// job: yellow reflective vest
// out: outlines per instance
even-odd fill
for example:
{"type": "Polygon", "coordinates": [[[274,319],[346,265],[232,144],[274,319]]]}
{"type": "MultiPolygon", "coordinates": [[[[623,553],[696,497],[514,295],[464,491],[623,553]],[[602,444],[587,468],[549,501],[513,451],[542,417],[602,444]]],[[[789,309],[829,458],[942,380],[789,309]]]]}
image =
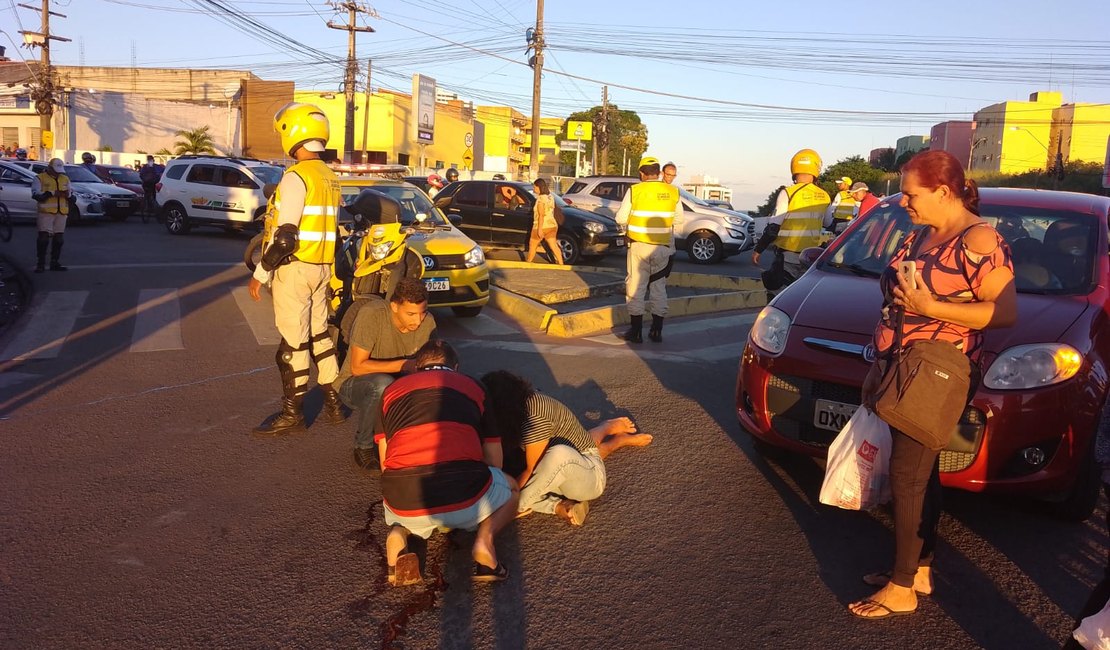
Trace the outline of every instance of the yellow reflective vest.
{"type": "MultiPolygon", "coordinates": [[[[299,222],[298,243],[294,256],[299,261],[314,264],[334,264],[338,211],[341,199],[341,191],[337,176],[322,160],[315,159],[298,162],[285,171],[295,174],[304,182],[306,189],[304,208],[299,222]]],[[[274,193],[273,204],[276,211],[281,209],[280,189],[274,193]]]]}
{"type": "Polygon", "coordinates": [[[852,219],[855,215],[857,203],[849,191],[842,191],[838,193],[839,197],[839,202],[835,209],[833,219],[848,221],[852,219]]]}
{"type": "Polygon", "coordinates": [[[671,184],[658,181],[643,181],[631,186],[631,206],[627,226],[627,235],[630,240],[654,245],[669,246],[672,242],[674,215],[680,196],[677,188],[671,184]]]}
{"type": "Polygon", "coordinates": [[[60,174],[55,178],[45,171],[37,174],[42,193],[51,192],[52,196],[45,201],[38,203],[38,212],[45,214],[55,214],[68,215],[68,199],[61,196],[61,192],[70,190],[69,178],[64,174],[60,174]]]}
{"type": "Polygon", "coordinates": [[[774,244],[782,250],[798,253],[807,247],[819,246],[822,242],[822,232],[824,215],[831,202],[829,195],[821,188],[811,183],[798,183],[785,189],[789,198],[788,209],[774,244]]]}

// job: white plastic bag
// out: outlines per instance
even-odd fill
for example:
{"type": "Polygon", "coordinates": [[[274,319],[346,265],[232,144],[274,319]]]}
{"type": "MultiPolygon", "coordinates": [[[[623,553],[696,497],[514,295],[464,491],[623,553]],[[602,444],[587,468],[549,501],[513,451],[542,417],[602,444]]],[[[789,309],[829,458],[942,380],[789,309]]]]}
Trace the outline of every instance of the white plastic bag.
{"type": "Polygon", "coordinates": [[[1073,632],[1073,636],[1080,645],[1088,650],[1110,650],[1110,601],[1100,611],[1083,619],[1080,624],[1073,632]]]}
{"type": "Polygon", "coordinates": [[[851,510],[868,509],[890,500],[889,471],[891,447],[891,435],[888,425],[875,414],[861,406],[855,412],[829,448],[826,471],[819,498],[821,503],[851,510]]]}

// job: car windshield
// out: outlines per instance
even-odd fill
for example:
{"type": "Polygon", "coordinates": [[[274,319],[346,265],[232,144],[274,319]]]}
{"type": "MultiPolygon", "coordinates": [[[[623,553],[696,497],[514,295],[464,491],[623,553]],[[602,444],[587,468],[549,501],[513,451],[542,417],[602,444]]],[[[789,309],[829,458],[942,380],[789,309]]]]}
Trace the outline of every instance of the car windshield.
{"type": "Polygon", "coordinates": [[[261,180],[263,185],[272,184],[279,184],[284,171],[279,167],[262,165],[249,167],[250,171],[256,175],[261,180]]]}
{"type": "Polygon", "coordinates": [[[101,179],[91,172],[79,166],[73,165],[65,165],[65,172],[71,182],[92,183],[104,183],[101,179]]]}
{"type": "Polygon", "coordinates": [[[681,197],[694,203],[706,207],[714,207],[705,201],[695,196],[684,189],[679,187],[679,192],[681,197]]]}
{"type": "Polygon", "coordinates": [[[128,183],[139,184],[141,183],[141,179],[138,173],[133,170],[122,168],[108,169],[109,176],[117,183],[128,183]]]}
{"type": "MultiPolygon", "coordinates": [[[[410,185],[404,185],[383,184],[368,186],[342,185],[342,195],[344,204],[354,200],[363,189],[372,189],[392,197],[401,203],[402,207],[401,221],[403,225],[411,225],[415,222],[417,213],[427,214],[427,218],[424,223],[429,225],[442,226],[447,224],[441,213],[436,209],[423,191],[410,185]]],[[[341,221],[350,219],[349,214],[345,218],[341,213],[341,221]]]]}
{"type": "MultiPolygon", "coordinates": [[[[1077,295],[1088,294],[1095,269],[1097,239],[1092,229],[1098,222],[1092,216],[1047,208],[994,205],[983,203],[981,207],[982,217],[1006,239],[1011,249],[1018,293],[1077,295]]],[[[859,225],[832,244],[830,254],[821,261],[820,267],[824,270],[876,277],[883,271],[912,227],[908,214],[900,205],[887,201],[874,208],[859,225]]]]}

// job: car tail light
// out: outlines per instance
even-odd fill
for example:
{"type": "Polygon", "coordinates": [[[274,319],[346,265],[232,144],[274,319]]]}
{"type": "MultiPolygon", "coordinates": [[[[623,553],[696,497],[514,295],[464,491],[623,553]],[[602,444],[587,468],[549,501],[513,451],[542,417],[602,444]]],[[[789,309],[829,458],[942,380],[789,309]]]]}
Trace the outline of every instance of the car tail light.
{"type": "Polygon", "coordinates": [[[573,205],[573,201],[564,197],[563,196],[563,201],[568,205],[573,205]]]}
{"type": "Polygon", "coordinates": [[[157,182],[155,188],[156,186],[156,192],[160,192],[161,188],[162,190],[163,185],[161,182],[157,182]]]}

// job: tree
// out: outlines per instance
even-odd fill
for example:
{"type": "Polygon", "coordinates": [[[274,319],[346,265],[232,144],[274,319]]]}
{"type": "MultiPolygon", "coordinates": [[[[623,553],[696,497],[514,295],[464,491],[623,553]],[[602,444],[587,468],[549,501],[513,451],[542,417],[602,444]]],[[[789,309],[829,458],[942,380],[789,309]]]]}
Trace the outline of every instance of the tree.
{"type": "MultiPolygon", "coordinates": [[[[615,104],[610,104],[608,114],[609,170],[595,170],[594,174],[623,174],[623,167],[625,159],[631,160],[634,168],[648,147],[648,129],[635,111],[619,109],[615,104]]],[[[593,140],[583,141],[584,149],[581,155],[584,160],[590,160],[595,146],[599,148],[604,145],[600,140],[604,135],[600,126],[602,106],[595,106],[587,110],[571,113],[565,121],[581,121],[594,123],[593,140]]],[[[576,156],[575,151],[560,151],[560,164],[565,169],[573,170],[576,156]]],[[[563,139],[574,140],[575,138],[564,131],[563,139]]]]}
{"type": "Polygon", "coordinates": [[[893,172],[897,171],[895,164],[895,149],[887,147],[881,150],[881,151],[874,165],[873,166],[886,172],[893,172]]]}
{"type": "Polygon", "coordinates": [[[757,211],[759,216],[771,216],[774,211],[777,197],[780,191],[787,187],[783,185],[771,192],[765,204],[758,206],[757,211]]]}
{"type": "Polygon", "coordinates": [[[171,157],[175,154],[167,148],[164,147],[155,152],[155,155],[160,156],[171,157]]]}
{"type": "Polygon", "coordinates": [[[902,166],[912,158],[917,152],[915,151],[905,151],[896,159],[894,167],[896,171],[900,170],[902,166]]]}
{"type": "Polygon", "coordinates": [[[180,130],[175,133],[176,136],[183,139],[174,143],[174,155],[215,153],[214,142],[209,132],[210,126],[206,126],[191,130],[180,130]]]}

